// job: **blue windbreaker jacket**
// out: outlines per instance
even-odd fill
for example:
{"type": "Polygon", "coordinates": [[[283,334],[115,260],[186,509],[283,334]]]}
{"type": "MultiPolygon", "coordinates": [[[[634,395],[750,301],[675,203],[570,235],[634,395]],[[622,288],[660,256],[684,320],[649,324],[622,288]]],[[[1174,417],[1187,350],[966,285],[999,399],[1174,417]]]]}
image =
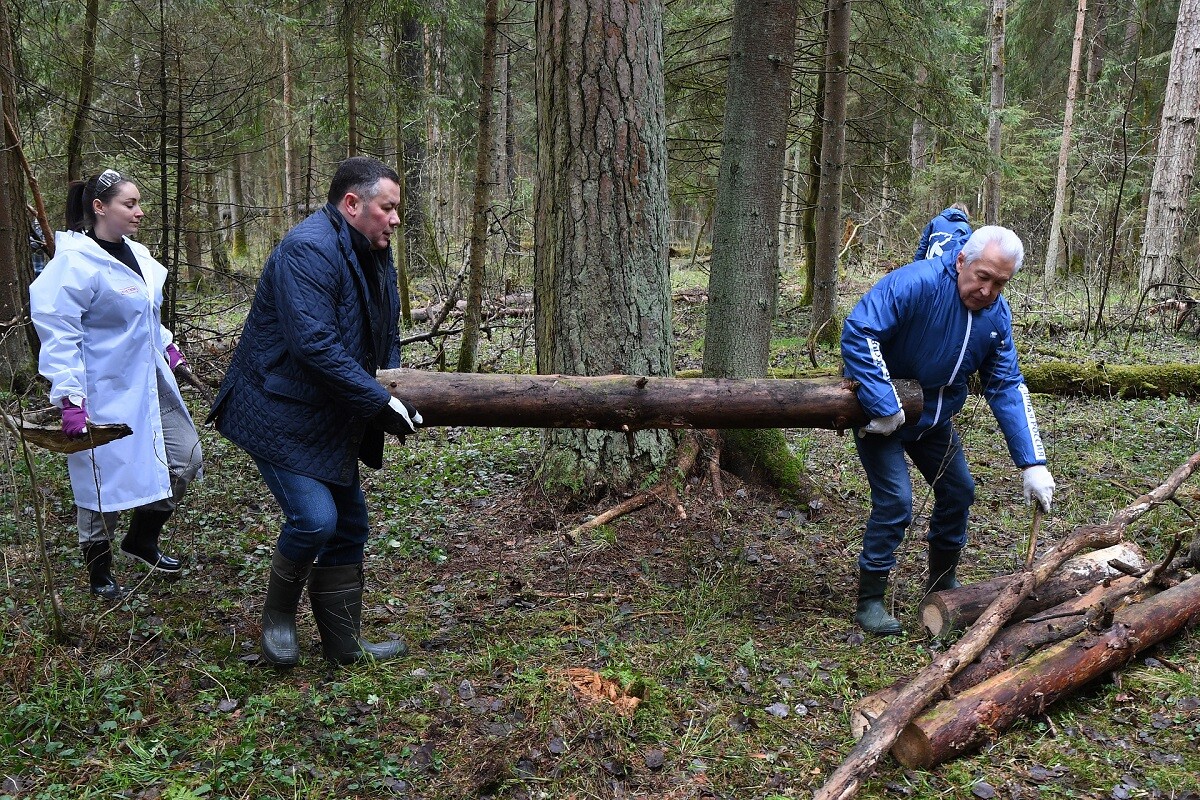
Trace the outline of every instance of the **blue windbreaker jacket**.
{"type": "Polygon", "coordinates": [[[936,258],[951,250],[957,253],[973,232],[965,213],[958,209],[951,207],[944,210],[927,224],[914,255],[914,261],[930,258],[936,258]]]}
{"type": "Polygon", "coordinates": [[[889,416],[901,408],[891,379],[916,379],[923,389],[924,409],[918,424],[903,427],[892,435],[913,441],[935,426],[948,424],[966,403],[968,377],[978,371],[983,392],[1001,428],[1014,463],[1020,468],[1047,462],[1028,390],[1020,371],[1011,329],[1011,311],[1003,296],[987,308],[972,313],[961,301],[957,288],[956,249],[939,258],[917,261],[888,274],[863,296],[844,323],[841,344],[845,376],[858,382],[857,397],[870,418],[889,416]]]}

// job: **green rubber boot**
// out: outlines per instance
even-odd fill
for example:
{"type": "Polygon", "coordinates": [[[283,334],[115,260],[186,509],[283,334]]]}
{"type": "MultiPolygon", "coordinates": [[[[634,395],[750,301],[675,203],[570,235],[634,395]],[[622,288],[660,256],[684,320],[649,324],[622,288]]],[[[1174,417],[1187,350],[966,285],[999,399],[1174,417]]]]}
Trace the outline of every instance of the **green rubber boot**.
{"type": "Polygon", "coordinates": [[[408,651],[407,645],[400,639],[374,644],[361,638],[360,633],[363,598],[363,565],[360,563],[327,567],[315,566],[310,575],[309,596],[326,659],[337,664],[347,665],[360,660],[383,660],[405,655],[408,651]]]}
{"type": "Polygon", "coordinates": [[[860,570],[858,600],[855,621],[865,631],[879,635],[894,635],[902,633],[903,629],[899,621],[887,612],[883,603],[889,576],[889,572],[875,573],[860,570]]]}

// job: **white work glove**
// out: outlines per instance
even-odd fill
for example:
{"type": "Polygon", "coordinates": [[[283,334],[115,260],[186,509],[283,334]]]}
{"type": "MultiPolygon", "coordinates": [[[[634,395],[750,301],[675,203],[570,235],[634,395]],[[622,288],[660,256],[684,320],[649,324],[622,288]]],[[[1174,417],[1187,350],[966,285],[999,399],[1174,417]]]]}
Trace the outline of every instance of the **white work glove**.
{"type": "Polygon", "coordinates": [[[895,413],[888,416],[875,418],[871,419],[866,426],[859,429],[859,438],[864,437],[867,433],[871,433],[886,436],[890,435],[902,426],[905,422],[905,414],[902,408],[895,413]]]}
{"type": "Polygon", "coordinates": [[[402,437],[416,432],[418,426],[423,423],[423,419],[419,412],[412,406],[396,397],[391,397],[387,405],[383,408],[378,417],[381,427],[387,432],[402,437]]]}
{"type": "Polygon", "coordinates": [[[1024,496],[1027,503],[1036,500],[1044,512],[1049,512],[1051,508],[1052,498],[1055,482],[1048,468],[1043,465],[1035,465],[1023,469],[1024,496]]]}

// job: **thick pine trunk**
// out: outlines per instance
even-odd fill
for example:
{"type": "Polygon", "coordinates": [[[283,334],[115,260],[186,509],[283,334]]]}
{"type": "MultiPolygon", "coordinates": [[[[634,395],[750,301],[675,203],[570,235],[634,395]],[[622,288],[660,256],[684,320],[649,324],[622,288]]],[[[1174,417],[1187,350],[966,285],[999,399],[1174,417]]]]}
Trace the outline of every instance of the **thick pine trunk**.
{"type": "Polygon", "coordinates": [[[4,320],[4,336],[0,337],[0,387],[8,391],[18,376],[27,375],[32,365],[31,345],[36,342],[29,320],[27,287],[33,277],[28,244],[29,224],[26,209],[24,178],[20,164],[21,148],[16,127],[17,113],[14,61],[11,46],[14,38],[7,4],[0,4],[0,90],[0,110],[7,124],[0,125],[0,198],[0,319],[4,320]],[[18,328],[26,335],[17,335],[18,328]]]}
{"type": "MultiPolygon", "coordinates": [[[[867,422],[850,382],[840,378],[773,380],[676,379],[619,375],[596,376],[469,374],[395,369],[378,372],[378,380],[390,393],[416,406],[429,426],[573,428],[618,431],[695,428],[699,429],[809,427],[843,430],[867,422]]],[[[898,379],[896,386],[908,418],[919,419],[923,401],[918,383],[898,379]]]]}
{"type": "MultiPolygon", "coordinates": [[[[538,160],[535,199],[535,331],[538,372],[583,375],[623,374],[670,375],[673,369],[673,338],[667,254],[668,215],[661,0],[633,4],[618,0],[548,0],[537,6],[536,78],[538,111],[538,160]]],[[[666,464],[674,447],[670,434],[663,431],[644,431],[631,438],[593,431],[547,432],[541,480],[547,484],[587,490],[598,484],[625,484],[666,464]]]]}
{"type": "Polygon", "coordinates": [[[1041,713],[1046,706],[1109,672],[1124,666],[1138,653],[1194,624],[1200,617],[1200,575],[1117,612],[1113,624],[1102,632],[1087,631],[1042,651],[1023,662],[925,711],[903,729],[891,753],[907,767],[929,767],[973,750],[1023,717],[1041,713]]]}

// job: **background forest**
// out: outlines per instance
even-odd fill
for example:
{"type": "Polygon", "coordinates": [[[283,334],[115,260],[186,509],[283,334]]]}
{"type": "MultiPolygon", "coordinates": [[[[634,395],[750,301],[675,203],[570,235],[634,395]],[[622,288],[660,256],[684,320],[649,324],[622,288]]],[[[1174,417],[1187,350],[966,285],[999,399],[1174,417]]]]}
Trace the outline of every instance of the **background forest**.
{"type": "MultiPolygon", "coordinates": [[[[67,181],[114,167],[136,180],[149,215],[138,237],[172,272],[165,318],[200,377],[219,382],[265,257],[286,230],[320,205],[337,160],[364,153],[396,165],[404,179],[404,226],[393,239],[404,303],[405,367],[463,371],[781,377],[837,373],[840,319],[879,274],[908,262],[926,221],[955,200],[968,204],[973,222],[1012,226],[1027,244],[1026,266],[1007,289],[1026,373],[1045,377],[1035,401],[1060,489],[1042,534],[1047,543],[1108,516],[1160,482],[1198,447],[1194,385],[1058,396],[1062,366],[1195,364],[1198,227],[1194,161],[1200,101],[1200,2],[1140,0],[893,2],[889,0],[655,0],[240,2],[236,0],[0,0],[0,104],[6,118],[0,160],[0,359],[5,405],[43,406],[27,318],[30,217],[61,228],[67,181]],[[1188,314],[1151,313],[1175,299],[1188,314]]],[[[301,666],[283,676],[257,663],[259,597],[278,523],[274,504],[245,455],[205,429],[206,478],[188,498],[172,535],[190,561],[179,583],[142,579],[129,602],[105,609],[85,593],[63,459],[6,438],[0,533],[4,556],[3,703],[12,710],[0,728],[0,798],[399,797],[428,798],[809,798],[850,747],[846,712],[861,697],[917,670],[947,645],[919,633],[922,509],[901,554],[892,607],[911,633],[882,647],[853,626],[854,557],[869,498],[851,442],[831,431],[791,430],[723,441],[724,491],[700,473],[679,482],[680,510],[662,502],[586,532],[576,528],[670,468],[675,436],[439,427],[388,449],[385,468],[364,481],[375,527],[364,626],[405,635],[416,653],[400,662],[332,672],[307,648],[301,666]],[[638,709],[585,702],[572,670],[596,670],[638,709]],[[769,487],[736,456],[777,451],[769,487]]],[[[1194,631],[1153,650],[1117,677],[1026,721],[979,752],[931,771],[883,763],[862,797],[1200,797],[1200,651],[1194,631]]],[[[963,573],[978,580],[1017,569],[1030,518],[993,419],[977,397],[959,420],[979,489],[963,573]]],[[[1174,536],[1194,535],[1196,492],[1187,490],[1129,532],[1150,557],[1162,557],[1174,536]]]]}

